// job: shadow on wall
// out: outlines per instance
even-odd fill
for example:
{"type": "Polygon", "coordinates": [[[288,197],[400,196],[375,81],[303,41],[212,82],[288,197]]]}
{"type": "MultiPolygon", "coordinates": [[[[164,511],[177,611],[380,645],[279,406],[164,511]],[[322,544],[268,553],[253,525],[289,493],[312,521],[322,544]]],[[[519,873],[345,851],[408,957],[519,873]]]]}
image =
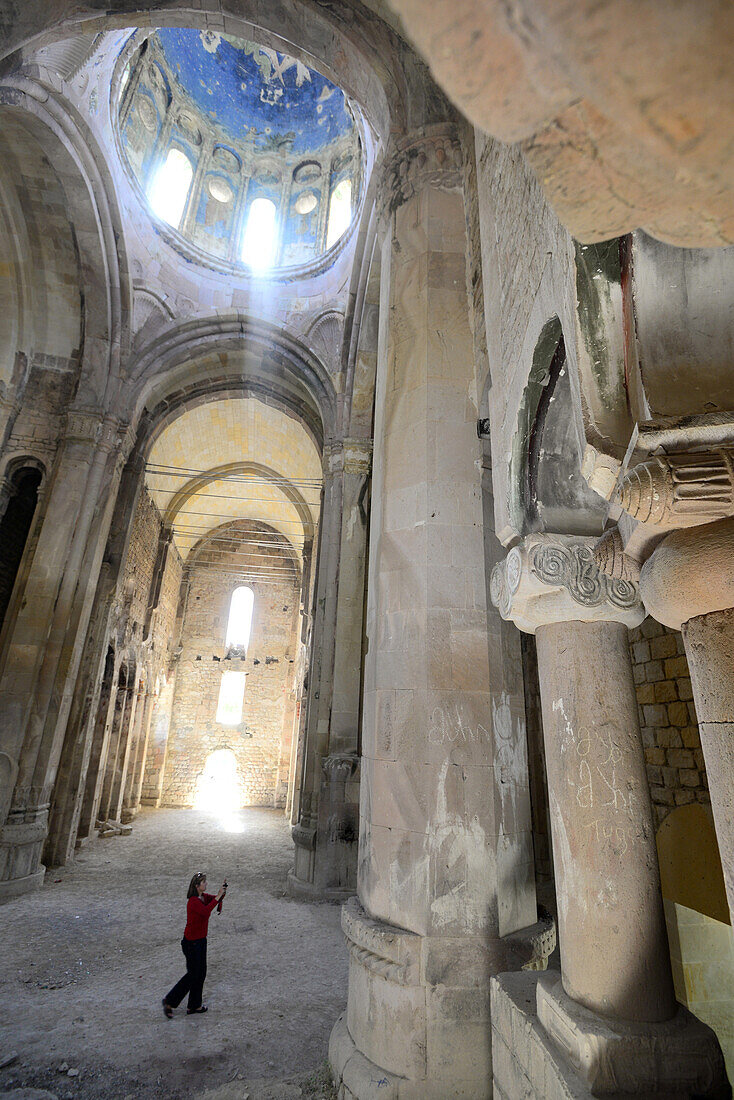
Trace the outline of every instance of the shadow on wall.
{"type": "Polygon", "coordinates": [[[734,1079],[734,933],[731,926],[719,853],[711,811],[700,803],[677,807],[663,821],[657,833],[658,855],[676,998],[717,1034],[724,1056],[730,1081],[734,1079]]]}

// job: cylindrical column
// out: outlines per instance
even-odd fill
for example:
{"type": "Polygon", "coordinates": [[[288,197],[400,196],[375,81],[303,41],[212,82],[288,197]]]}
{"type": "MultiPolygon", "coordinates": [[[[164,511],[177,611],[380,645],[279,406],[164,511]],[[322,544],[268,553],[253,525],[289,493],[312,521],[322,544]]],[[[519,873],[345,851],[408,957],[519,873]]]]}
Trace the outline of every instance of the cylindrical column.
{"type": "Polygon", "coordinates": [[[682,628],[689,665],[713,813],[730,911],[734,921],[734,608],[691,618],[682,628]]]}
{"type": "Polygon", "coordinates": [[[675,1003],[654,831],[628,640],[628,627],[639,625],[645,614],[636,585],[624,576],[603,574],[594,557],[594,539],[585,536],[538,534],[526,536],[492,572],[492,598],[503,616],[536,636],[558,911],[562,982],[546,976],[535,987],[541,1045],[555,1064],[564,1059],[586,1081],[590,1095],[678,1095],[683,1082],[686,1095],[715,1095],[724,1075],[722,1055],[713,1032],[675,1003]]]}
{"type": "Polygon", "coordinates": [[[716,522],[673,532],[659,544],[643,566],[640,583],[641,594],[650,613],[663,624],[682,631],[688,660],[717,836],[730,910],[734,918],[734,567],[734,517],[716,522]]]}
{"type": "Polygon", "coordinates": [[[559,932],[564,989],[574,1000],[601,1015],[627,1021],[660,1021],[672,1017],[676,1009],[668,952],[652,816],[626,626],[616,621],[583,622],[571,621],[538,626],[536,634],[558,906],[559,932]]]}
{"type": "MultiPolygon", "coordinates": [[[[438,1100],[461,1096],[477,1100],[492,1095],[489,978],[508,965],[502,935],[536,922],[523,716],[510,698],[494,707],[490,689],[477,388],[466,286],[466,234],[457,142],[444,130],[405,144],[387,168],[385,203],[392,213],[381,249],[381,286],[365,663],[358,880],[359,897],[345,905],[342,923],[351,952],[347,1015],[332,1031],[330,1062],[351,1096],[438,1100]]],[[[334,785],[350,782],[349,760],[336,754],[326,762],[334,785]]]]}

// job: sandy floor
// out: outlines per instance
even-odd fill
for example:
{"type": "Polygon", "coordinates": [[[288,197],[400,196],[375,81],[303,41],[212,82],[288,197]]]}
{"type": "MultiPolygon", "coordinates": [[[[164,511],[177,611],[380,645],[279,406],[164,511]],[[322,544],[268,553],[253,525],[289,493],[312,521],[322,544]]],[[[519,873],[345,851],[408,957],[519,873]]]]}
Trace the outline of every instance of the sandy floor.
{"type": "Polygon", "coordinates": [[[281,812],[248,808],[225,826],[200,811],[145,811],[136,820],[132,836],[93,841],[70,867],[48,873],[43,890],[0,906],[0,1062],[14,1051],[18,1059],[0,1071],[0,1094],[25,1086],[43,1087],[59,1097],[119,1100],[159,1097],[235,1100],[330,1095],[323,1068],[330,1029],[346,1003],[347,954],[339,928],[339,907],[296,902],[284,895],[285,875],[292,861],[292,840],[281,812]],[[163,1017],[160,999],[186,969],[180,945],[185,915],[185,893],[191,874],[205,869],[213,893],[226,875],[231,885],[222,915],[211,916],[205,998],[211,1008],[206,1015],[186,1017],[184,1003],[171,1022],[163,1017]],[[58,1068],[63,1064],[80,1074],[70,1077],[58,1068]]]}

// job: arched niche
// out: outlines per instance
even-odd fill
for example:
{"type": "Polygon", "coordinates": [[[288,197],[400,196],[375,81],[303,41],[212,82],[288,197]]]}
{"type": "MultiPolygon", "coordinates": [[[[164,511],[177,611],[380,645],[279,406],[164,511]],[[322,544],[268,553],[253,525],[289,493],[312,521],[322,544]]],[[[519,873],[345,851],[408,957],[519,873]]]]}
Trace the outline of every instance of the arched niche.
{"type": "Polygon", "coordinates": [[[563,331],[559,318],[553,317],[545,324],[538,337],[528,378],[519,411],[511,458],[511,490],[514,524],[521,534],[537,531],[601,534],[606,516],[606,503],[589,488],[581,475],[582,448],[570,379],[563,331]]]}
{"type": "Polygon", "coordinates": [[[45,473],[41,464],[33,460],[20,459],[15,461],[7,468],[0,492],[0,575],[0,630],[4,624],[30,532],[38,501],[39,489],[45,473]]]}

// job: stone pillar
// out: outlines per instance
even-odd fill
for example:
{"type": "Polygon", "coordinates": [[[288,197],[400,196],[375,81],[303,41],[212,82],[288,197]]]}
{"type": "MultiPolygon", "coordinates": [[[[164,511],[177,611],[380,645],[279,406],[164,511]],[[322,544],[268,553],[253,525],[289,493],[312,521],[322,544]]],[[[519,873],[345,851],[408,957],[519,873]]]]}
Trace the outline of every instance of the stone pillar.
{"type": "Polygon", "coordinates": [[[160,687],[158,695],[153,704],[150,723],[149,748],[145,761],[143,782],[141,792],[141,805],[159,807],[164,777],[175,686],[175,666],[168,673],[160,687]]]}
{"type": "Polygon", "coordinates": [[[106,660],[104,676],[90,740],[90,756],[84,786],[84,791],[77,833],[77,845],[82,844],[93,834],[98,817],[106,771],[106,766],[116,709],[117,691],[117,671],[114,653],[111,649],[106,660]]]}
{"type": "Polygon", "coordinates": [[[141,695],[137,685],[137,670],[135,668],[133,682],[128,684],[126,689],[127,705],[122,723],[115,766],[112,776],[111,790],[109,808],[105,819],[116,823],[122,823],[122,813],[133,749],[135,731],[141,695]]]}
{"type": "Polygon", "coordinates": [[[652,1095],[705,1094],[721,1069],[721,1056],[713,1033],[675,1003],[652,817],[628,640],[628,627],[638,625],[646,615],[633,582],[603,575],[593,559],[594,538],[531,534],[493,572],[493,598],[503,615],[536,636],[557,896],[562,981],[546,976],[536,984],[537,1014],[551,1046],[550,1059],[566,1056],[593,1095],[632,1091],[652,1095]]]}
{"type": "Polygon", "coordinates": [[[348,440],[329,446],[325,457],[324,520],[320,534],[316,611],[313,635],[306,726],[305,756],[299,821],[292,831],[296,848],[294,870],[287,881],[293,895],[327,898],[337,900],[348,897],[356,887],[358,812],[358,729],[367,519],[358,504],[371,468],[371,441],[348,440]],[[351,784],[337,778],[348,756],[351,784]],[[336,754],[341,762],[336,772],[327,762],[336,754]]]}
{"type": "Polygon", "coordinates": [[[114,797],[115,789],[119,789],[119,777],[122,754],[124,750],[126,725],[129,715],[129,703],[133,688],[126,683],[122,684],[118,682],[115,698],[112,724],[106,758],[103,764],[104,776],[98,807],[98,821],[105,822],[113,818],[114,797]]]}
{"type": "Polygon", "coordinates": [[[122,809],[121,819],[123,823],[128,823],[134,819],[141,805],[141,794],[145,762],[148,746],[153,696],[148,692],[141,689],[137,694],[137,705],[134,725],[131,737],[131,754],[122,809]]]}
{"type": "MultiPolygon", "coordinates": [[[[500,926],[501,909],[521,923],[506,922],[506,933],[537,920],[533,880],[528,874],[530,825],[526,775],[516,784],[524,726],[509,713],[493,711],[490,687],[477,390],[466,283],[465,212],[460,186],[461,149],[450,127],[441,127],[404,142],[387,168],[384,200],[389,229],[382,246],[380,326],[371,517],[360,802],[359,895],[344,906],[342,923],[350,951],[348,1009],[331,1034],[330,1060],[343,1097],[436,1100],[491,1097],[489,977],[510,965],[500,926]],[[506,819],[500,793],[503,778],[514,796],[506,819]],[[501,765],[497,760],[495,740],[500,725],[507,741],[501,765]],[[514,903],[504,908],[502,894],[514,895],[514,903]],[[500,848],[508,854],[500,872],[500,848]]],[[[338,758],[332,767],[338,780],[347,782],[338,758]]]]}
{"type": "Polygon", "coordinates": [[[0,688],[0,895],[15,893],[42,883],[44,870],[39,861],[47,833],[50,802],[72,702],[122,466],[131,441],[125,429],[115,420],[97,412],[74,410],[67,417],[67,430],[49,486],[48,504],[25,590],[25,596],[10,638],[0,688]]]}
{"type": "Polygon", "coordinates": [[[734,921],[734,517],[716,522],[670,533],[658,545],[642,567],[640,589],[648,611],[666,626],[682,630],[690,671],[714,819],[730,910],[734,921]]]}

